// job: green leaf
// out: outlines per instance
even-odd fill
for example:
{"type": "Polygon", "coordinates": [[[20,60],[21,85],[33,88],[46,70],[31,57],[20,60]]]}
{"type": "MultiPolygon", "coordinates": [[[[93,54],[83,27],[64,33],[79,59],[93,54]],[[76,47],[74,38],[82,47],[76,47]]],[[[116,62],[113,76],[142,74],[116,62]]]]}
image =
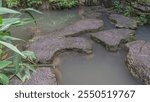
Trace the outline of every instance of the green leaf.
{"type": "Polygon", "coordinates": [[[13,25],[17,24],[21,22],[20,19],[21,18],[6,18],[1,20],[4,22],[2,22],[2,26],[0,28],[0,32],[1,32],[8,29],[11,25],[13,25]]]}
{"type": "Polygon", "coordinates": [[[8,85],[9,84],[9,80],[8,76],[7,76],[4,74],[0,73],[0,83],[4,85],[8,85]]]}
{"type": "Polygon", "coordinates": [[[27,57],[25,58],[28,58],[33,61],[34,60],[38,59],[37,58],[34,52],[30,51],[25,51],[21,52],[27,57]]]}
{"type": "Polygon", "coordinates": [[[21,26],[26,24],[33,23],[35,21],[33,19],[29,18],[23,18],[25,19],[21,19],[20,22],[15,24],[17,26],[21,26]]]}
{"type": "Polygon", "coordinates": [[[0,7],[2,7],[2,0],[0,0],[0,7]]]}
{"type": "Polygon", "coordinates": [[[12,64],[12,61],[8,61],[4,60],[5,61],[0,61],[0,69],[2,69],[8,66],[8,65],[12,64]]]}
{"type": "Polygon", "coordinates": [[[19,69],[19,71],[16,75],[18,78],[24,82],[26,79],[30,79],[31,78],[29,69],[27,68],[25,68],[27,67],[22,65],[19,69]]]}
{"type": "Polygon", "coordinates": [[[7,13],[12,14],[22,14],[20,12],[10,9],[2,7],[0,7],[0,15],[5,14],[9,14],[7,13]]]}
{"type": "Polygon", "coordinates": [[[19,40],[24,41],[24,40],[14,37],[8,36],[4,36],[0,39],[7,41],[9,40],[10,42],[10,40],[12,41],[16,40],[15,41],[19,40]]]}
{"type": "Polygon", "coordinates": [[[30,71],[35,72],[35,70],[34,66],[26,63],[22,63],[22,65],[29,69],[30,71]]]}
{"type": "Polygon", "coordinates": [[[25,9],[21,9],[21,11],[32,11],[40,14],[44,14],[43,13],[35,9],[31,8],[27,8],[25,9]]]}
{"type": "Polygon", "coordinates": [[[19,54],[14,52],[14,57],[13,62],[15,66],[16,72],[17,74],[19,71],[19,55],[18,57],[19,54]]]}
{"type": "Polygon", "coordinates": [[[2,22],[3,25],[10,24],[14,24],[20,22],[20,18],[3,18],[3,24],[2,22]]]}
{"type": "Polygon", "coordinates": [[[2,41],[0,41],[0,45],[1,44],[7,47],[13,51],[19,54],[24,58],[26,58],[26,56],[22,53],[13,45],[9,43],[2,41]]]}
{"type": "Polygon", "coordinates": [[[7,24],[9,25],[5,25],[1,27],[0,28],[0,32],[7,30],[11,25],[12,24],[7,24]]]}
{"type": "Polygon", "coordinates": [[[0,27],[2,24],[2,17],[0,15],[0,27]]]}

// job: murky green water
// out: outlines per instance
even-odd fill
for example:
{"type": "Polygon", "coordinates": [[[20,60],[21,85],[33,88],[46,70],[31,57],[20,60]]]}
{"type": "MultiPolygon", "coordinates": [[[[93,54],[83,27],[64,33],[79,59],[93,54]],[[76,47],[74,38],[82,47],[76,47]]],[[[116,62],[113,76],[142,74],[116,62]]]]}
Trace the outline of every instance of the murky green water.
{"type": "MultiPolygon", "coordinates": [[[[124,51],[120,51],[116,53],[112,53],[105,50],[102,46],[91,41],[93,45],[93,55],[86,55],[74,53],[65,53],[61,54],[60,61],[61,59],[60,67],[62,74],[63,84],[78,84],[76,85],[83,84],[98,84],[96,85],[104,84],[123,85],[121,84],[130,85],[135,85],[140,84],[142,83],[138,82],[132,77],[127,68],[124,61],[126,53],[124,51]]],[[[62,28],[80,19],[78,12],[79,12],[78,9],[71,9],[73,10],[55,11],[47,11],[43,12],[43,15],[40,15],[34,14],[37,20],[38,26],[42,31],[47,32],[51,32],[62,28]]],[[[31,38],[31,32],[29,32],[27,28],[34,27],[34,25],[29,25],[31,26],[25,26],[17,28],[12,28],[11,30],[13,31],[13,35],[23,39],[27,40],[31,38]]],[[[137,31],[137,38],[139,39],[143,39],[149,41],[150,41],[150,33],[149,35],[150,30],[150,26],[146,26],[144,27],[140,27],[137,31]]],[[[105,29],[109,29],[114,28],[114,25],[110,23],[106,15],[105,15],[101,18],[104,20],[105,24],[105,29]]],[[[90,40],[88,33],[81,36],[84,37],[90,40]]]]}

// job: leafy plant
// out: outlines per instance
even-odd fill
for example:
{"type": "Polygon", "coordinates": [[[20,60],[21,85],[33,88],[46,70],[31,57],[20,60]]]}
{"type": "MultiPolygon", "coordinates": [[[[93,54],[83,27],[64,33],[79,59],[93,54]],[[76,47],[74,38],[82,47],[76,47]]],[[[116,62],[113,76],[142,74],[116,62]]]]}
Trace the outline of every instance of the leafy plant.
{"type": "Polygon", "coordinates": [[[7,18],[2,18],[0,15],[0,83],[3,84],[8,84],[10,79],[14,76],[16,76],[23,81],[30,78],[30,72],[34,71],[34,67],[32,66],[35,66],[34,59],[35,61],[36,57],[34,53],[30,51],[22,51],[24,52],[19,51],[15,45],[13,45],[13,41],[19,40],[22,41],[21,39],[13,37],[9,35],[8,30],[11,26],[18,26],[23,25],[30,22],[33,22],[33,19],[29,18],[21,18],[19,17],[23,14],[20,11],[33,11],[41,13],[39,11],[32,9],[23,9],[19,11],[12,10],[7,8],[1,7],[0,8],[0,13],[1,15],[6,14],[12,14],[11,16],[7,18]],[[12,50],[13,54],[13,55],[10,53],[12,50]]]}
{"type": "Polygon", "coordinates": [[[139,25],[143,25],[147,23],[148,21],[148,17],[147,19],[146,15],[142,14],[136,17],[137,22],[139,25]]]}
{"type": "Polygon", "coordinates": [[[42,0],[27,0],[27,5],[30,7],[37,7],[42,4],[42,0]]]}
{"type": "Polygon", "coordinates": [[[20,1],[18,0],[7,0],[7,2],[6,2],[8,7],[12,8],[13,7],[17,7],[19,5],[20,1]]]}
{"type": "Polygon", "coordinates": [[[49,0],[50,5],[52,3],[56,3],[62,8],[70,8],[74,7],[78,5],[78,0],[49,0]]]}
{"type": "Polygon", "coordinates": [[[120,1],[121,0],[115,0],[114,3],[114,8],[116,12],[121,13],[123,12],[123,6],[120,1]]]}
{"type": "Polygon", "coordinates": [[[74,7],[78,5],[78,1],[76,0],[59,0],[59,4],[64,8],[69,8],[74,7]]]}
{"type": "Polygon", "coordinates": [[[131,6],[127,6],[124,12],[124,15],[127,16],[133,16],[134,12],[134,10],[131,6]]]}

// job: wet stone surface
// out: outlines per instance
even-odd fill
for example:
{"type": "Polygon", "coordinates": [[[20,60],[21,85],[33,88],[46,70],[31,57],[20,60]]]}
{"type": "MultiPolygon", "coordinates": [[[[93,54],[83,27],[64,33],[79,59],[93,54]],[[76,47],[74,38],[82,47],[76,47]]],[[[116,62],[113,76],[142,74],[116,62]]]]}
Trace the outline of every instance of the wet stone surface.
{"type": "Polygon", "coordinates": [[[94,32],[98,31],[102,29],[104,24],[102,20],[92,19],[83,19],[85,20],[80,20],[69,26],[64,28],[65,29],[60,30],[58,34],[56,31],[57,35],[58,36],[77,36],[81,34],[90,32],[94,32]]]}
{"type": "Polygon", "coordinates": [[[126,44],[126,48],[127,47],[129,51],[127,55],[126,60],[127,65],[130,72],[136,79],[140,80],[146,84],[150,84],[150,44],[149,42],[141,41],[143,40],[140,40],[136,41],[126,44]]]}
{"type": "Polygon", "coordinates": [[[110,17],[109,17],[112,22],[114,22],[116,27],[121,28],[135,29],[137,28],[137,24],[135,20],[131,18],[123,16],[124,15],[116,14],[111,14],[110,17]]]}
{"type": "Polygon", "coordinates": [[[31,79],[27,80],[28,81],[23,82],[16,77],[15,77],[11,80],[10,81],[10,85],[56,85],[57,84],[55,76],[55,74],[53,74],[50,68],[44,67],[39,67],[41,68],[37,68],[35,73],[34,71],[31,75],[31,79]]]}
{"type": "Polygon", "coordinates": [[[134,30],[124,29],[113,29],[109,30],[102,31],[95,33],[91,34],[91,38],[95,41],[103,45],[107,50],[112,51],[117,51],[119,47],[120,44],[126,43],[131,41],[134,40],[135,35],[134,37],[135,32],[134,30]]]}
{"type": "Polygon", "coordinates": [[[85,53],[88,54],[92,53],[92,46],[90,42],[86,39],[79,37],[70,37],[64,38],[66,37],[60,38],[51,38],[51,36],[44,36],[46,37],[42,36],[44,37],[34,40],[36,41],[31,42],[27,45],[27,49],[33,51],[37,55],[37,59],[39,63],[51,63],[53,60],[55,56],[56,56],[63,51],[67,50],[80,51],[85,53]]]}

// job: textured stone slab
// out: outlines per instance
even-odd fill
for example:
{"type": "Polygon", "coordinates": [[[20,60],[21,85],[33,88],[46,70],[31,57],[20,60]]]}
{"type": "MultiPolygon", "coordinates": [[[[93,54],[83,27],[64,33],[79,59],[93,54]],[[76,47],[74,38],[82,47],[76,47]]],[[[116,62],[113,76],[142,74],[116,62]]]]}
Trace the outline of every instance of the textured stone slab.
{"type": "Polygon", "coordinates": [[[67,27],[66,27],[60,31],[59,30],[59,35],[62,36],[77,36],[77,35],[89,32],[94,32],[99,30],[102,29],[104,24],[102,20],[92,19],[83,19],[85,20],[80,20],[71,25],[67,27]]]}
{"type": "Polygon", "coordinates": [[[134,30],[124,29],[110,29],[112,30],[101,31],[97,33],[91,34],[91,38],[95,41],[100,43],[100,44],[104,45],[105,48],[110,51],[117,51],[119,47],[120,44],[128,42],[133,40],[134,38],[135,31],[134,30]]]}
{"type": "Polygon", "coordinates": [[[10,85],[56,85],[57,84],[55,76],[52,72],[50,68],[46,68],[42,67],[44,68],[37,68],[35,73],[34,71],[31,75],[31,79],[28,80],[23,83],[23,82],[16,77],[15,77],[10,81],[10,85]]]}
{"type": "Polygon", "coordinates": [[[137,28],[137,24],[135,20],[131,18],[118,14],[111,14],[109,18],[111,19],[109,20],[113,20],[111,21],[115,23],[116,27],[120,28],[124,28],[135,29],[137,28]]]}
{"type": "Polygon", "coordinates": [[[136,79],[140,80],[146,84],[150,84],[150,43],[148,42],[143,41],[139,40],[140,41],[136,41],[126,44],[126,46],[129,50],[128,54],[127,55],[126,61],[128,68],[131,73],[136,79]]]}
{"type": "Polygon", "coordinates": [[[79,37],[75,37],[59,38],[51,38],[51,36],[44,36],[42,37],[37,39],[32,42],[30,42],[27,46],[28,50],[34,51],[37,56],[38,62],[41,63],[48,63],[52,62],[55,56],[61,52],[65,50],[71,50],[80,51],[88,54],[91,53],[92,53],[92,47],[91,43],[87,40],[83,38],[79,37]]]}

